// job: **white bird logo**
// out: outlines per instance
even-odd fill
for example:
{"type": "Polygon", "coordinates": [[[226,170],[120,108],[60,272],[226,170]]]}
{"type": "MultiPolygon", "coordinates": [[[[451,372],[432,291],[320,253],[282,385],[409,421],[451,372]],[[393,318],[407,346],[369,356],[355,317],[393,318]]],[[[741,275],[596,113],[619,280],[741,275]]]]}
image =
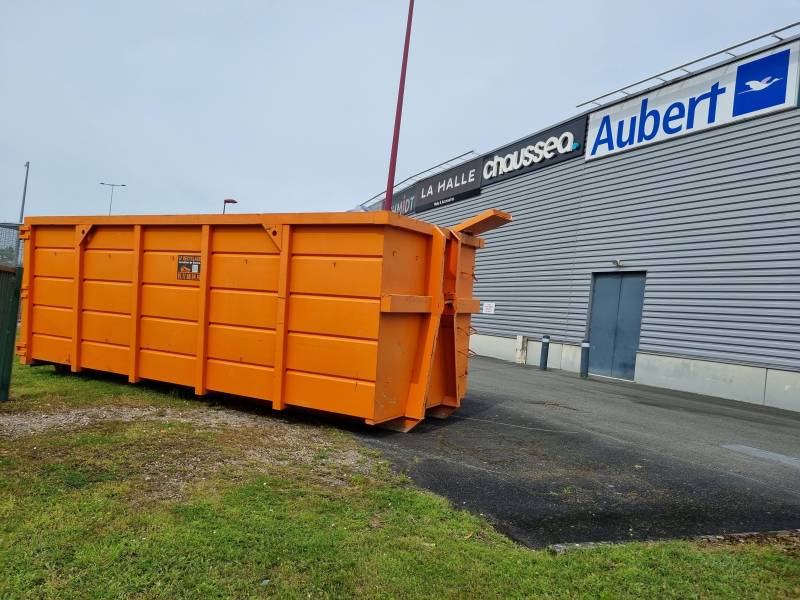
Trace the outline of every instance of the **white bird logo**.
{"type": "Polygon", "coordinates": [[[781,80],[783,78],[777,78],[772,76],[768,76],[763,79],[759,81],[755,80],[748,81],[744,84],[749,88],[738,93],[747,93],[751,92],[760,91],[781,80]]]}

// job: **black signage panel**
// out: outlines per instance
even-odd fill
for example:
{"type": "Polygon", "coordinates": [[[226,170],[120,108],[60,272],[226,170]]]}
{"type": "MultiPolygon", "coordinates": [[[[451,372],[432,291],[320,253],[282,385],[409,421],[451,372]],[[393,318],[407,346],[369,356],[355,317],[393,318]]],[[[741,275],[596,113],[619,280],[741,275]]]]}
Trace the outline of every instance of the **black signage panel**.
{"type": "Polygon", "coordinates": [[[568,160],[583,156],[586,136],[588,117],[584,115],[561,125],[541,132],[488,154],[483,157],[483,164],[481,172],[482,186],[484,186],[568,160]]]}
{"type": "Polygon", "coordinates": [[[477,194],[482,187],[584,155],[588,116],[584,115],[558,126],[536,134],[478,158],[418,182],[396,193],[393,199],[393,210],[402,214],[418,213],[477,194]]]}
{"type": "Polygon", "coordinates": [[[441,205],[455,197],[466,197],[480,188],[482,159],[478,158],[417,182],[411,186],[395,194],[393,201],[393,211],[405,214],[415,212],[421,212],[441,205]]]}

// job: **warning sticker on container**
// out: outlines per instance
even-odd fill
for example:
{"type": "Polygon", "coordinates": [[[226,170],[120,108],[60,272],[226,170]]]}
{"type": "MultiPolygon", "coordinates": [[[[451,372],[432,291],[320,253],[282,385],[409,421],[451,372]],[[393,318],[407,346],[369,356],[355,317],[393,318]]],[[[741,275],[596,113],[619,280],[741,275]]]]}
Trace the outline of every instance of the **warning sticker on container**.
{"type": "Polygon", "coordinates": [[[495,308],[496,306],[495,302],[483,302],[481,308],[481,312],[484,314],[495,314],[495,308]]]}
{"type": "Polygon", "coordinates": [[[201,258],[200,256],[190,255],[178,255],[177,274],[177,279],[182,280],[199,280],[200,276],[201,258]]]}

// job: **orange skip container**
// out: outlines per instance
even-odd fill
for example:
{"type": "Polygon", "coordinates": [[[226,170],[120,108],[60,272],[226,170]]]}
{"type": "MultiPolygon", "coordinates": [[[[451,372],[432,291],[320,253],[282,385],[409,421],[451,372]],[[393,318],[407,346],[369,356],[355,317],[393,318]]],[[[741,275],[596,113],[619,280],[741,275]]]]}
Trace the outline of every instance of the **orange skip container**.
{"type": "Polygon", "coordinates": [[[470,318],[480,305],[472,296],[475,250],[484,244],[477,236],[510,220],[507,214],[491,209],[450,230],[389,212],[347,213],[27,218],[20,234],[25,241],[21,333],[17,350],[23,364],[50,363],[127,375],[131,383],[143,378],[192,387],[199,396],[213,390],[272,402],[274,410],[294,406],[340,414],[407,431],[427,415],[445,417],[458,407],[466,390],[470,318]]]}

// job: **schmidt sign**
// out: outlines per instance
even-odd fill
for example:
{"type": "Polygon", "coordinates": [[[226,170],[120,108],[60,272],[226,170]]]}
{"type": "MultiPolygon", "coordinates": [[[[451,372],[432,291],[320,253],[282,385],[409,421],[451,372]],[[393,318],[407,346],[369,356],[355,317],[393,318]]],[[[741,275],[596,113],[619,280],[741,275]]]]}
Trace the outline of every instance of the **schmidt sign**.
{"type": "Polygon", "coordinates": [[[589,121],[586,151],[586,161],[663,140],[796,106],[798,99],[798,53],[800,42],[790,44],[732,63],[591,114],[589,121]]]}

